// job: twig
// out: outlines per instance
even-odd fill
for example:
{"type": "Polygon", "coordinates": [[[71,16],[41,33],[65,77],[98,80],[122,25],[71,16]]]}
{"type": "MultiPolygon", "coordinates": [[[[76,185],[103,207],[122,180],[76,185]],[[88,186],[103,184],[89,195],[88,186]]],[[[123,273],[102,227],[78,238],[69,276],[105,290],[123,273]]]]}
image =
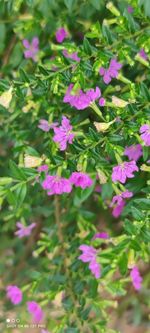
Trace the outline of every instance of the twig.
{"type": "MultiPolygon", "coordinates": [[[[2,61],[2,65],[3,67],[7,65],[9,58],[16,42],[16,35],[13,35],[11,40],[10,41],[10,42],[4,53],[2,61]]],[[[3,77],[3,73],[0,73],[0,77],[2,78],[3,77]]]]}

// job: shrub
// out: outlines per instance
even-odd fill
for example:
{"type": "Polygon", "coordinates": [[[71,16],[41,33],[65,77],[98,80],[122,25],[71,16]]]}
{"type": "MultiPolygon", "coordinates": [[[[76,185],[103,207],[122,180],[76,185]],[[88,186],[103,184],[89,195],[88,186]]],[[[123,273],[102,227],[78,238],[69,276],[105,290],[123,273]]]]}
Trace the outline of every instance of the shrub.
{"type": "MultiPolygon", "coordinates": [[[[4,309],[5,317],[12,310],[21,323],[16,322],[18,327],[39,327],[42,333],[49,331],[59,333],[120,332],[110,324],[112,311],[117,312],[120,304],[120,314],[129,306],[136,304],[138,310],[134,322],[139,323],[143,315],[149,321],[141,305],[147,305],[148,272],[147,274],[150,234],[149,227],[150,213],[149,182],[150,162],[149,152],[150,140],[150,124],[149,117],[150,93],[148,88],[150,76],[149,71],[150,35],[148,1],[91,1],[66,0],[58,1],[20,0],[0,2],[1,21],[0,26],[1,78],[0,82],[1,140],[1,161],[0,196],[2,227],[2,239],[1,243],[3,258],[1,266],[3,281],[2,293],[6,298],[4,309]],[[30,316],[34,322],[32,326],[30,316]]],[[[4,330],[9,329],[8,320],[4,330]]]]}

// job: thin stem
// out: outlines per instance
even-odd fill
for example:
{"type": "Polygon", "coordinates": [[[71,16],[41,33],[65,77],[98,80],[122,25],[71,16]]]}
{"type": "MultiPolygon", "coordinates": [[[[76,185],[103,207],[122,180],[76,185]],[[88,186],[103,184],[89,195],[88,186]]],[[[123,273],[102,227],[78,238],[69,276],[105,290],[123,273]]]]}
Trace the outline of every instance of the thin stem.
{"type": "Polygon", "coordinates": [[[74,305],[74,319],[79,330],[79,332],[82,332],[82,326],[78,317],[77,308],[76,298],[72,290],[73,290],[73,287],[71,281],[72,276],[71,278],[70,270],[68,269],[68,265],[66,260],[67,256],[65,247],[64,246],[64,240],[62,227],[61,220],[60,204],[58,195],[55,195],[54,203],[55,209],[55,219],[57,227],[57,232],[60,245],[60,249],[63,256],[64,262],[64,269],[67,279],[68,293],[70,296],[74,305]]]}

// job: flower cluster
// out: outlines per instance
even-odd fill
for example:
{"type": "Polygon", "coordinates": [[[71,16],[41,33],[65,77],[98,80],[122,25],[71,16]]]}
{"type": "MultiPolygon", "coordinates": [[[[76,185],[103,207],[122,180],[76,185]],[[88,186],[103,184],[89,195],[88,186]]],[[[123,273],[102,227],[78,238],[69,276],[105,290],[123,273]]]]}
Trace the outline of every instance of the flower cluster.
{"type": "Polygon", "coordinates": [[[26,237],[30,235],[32,231],[33,227],[34,229],[36,225],[36,223],[33,223],[28,226],[25,226],[19,222],[16,223],[16,224],[18,228],[18,229],[15,233],[15,235],[19,237],[20,238],[26,237]]]}
{"type": "Polygon", "coordinates": [[[122,68],[122,64],[118,62],[117,61],[115,58],[113,59],[111,59],[110,64],[108,69],[103,68],[105,67],[100,67],[99,72],[100,75],[103,76],[103,80],[105,84],[109,84],[111,82],[112,78],[117,78],[119,73],[117,72],[122,68]]]}
{"type": "Polygon", "coordinates": [[[8,285],[6,289],[7,293],[7,298],[9,298],[14,305],[15,305],[19,304],[22,300],[22,291],[15,285],[9,285],[9,287],[8,285]]]}
{"type": "Polygon", "coordinates": [[[31,302],[27,302],[27,307],[28,311],[32,316],[33,322],[37,322],[36,323],[40,322],[43,318],[44,314],[40,306],[34,301],[29,301],[31,302]]]}
{"type": "Polygon", "coordinates": [[[77,62],[80,62],[81,59],[79,58],[77,52],[69,53],[68,52],[65,48],[62,52],[65,57],[73,60],[77,62]]]}
{"type": "Polygon", "coordinates": [[[92,186],[93,182],[91,178],[85,173],[77,172],[73,172],[69,179],[64,178],[56,175],[46,175],[46,177],[42,184],[43,189],[45,189],[46,190],[48,195],[53,195],[55,194],[60,195],[64,193],[70,193],[72,190],[72,185],[74,185],[76,187],[80,187],[83,189],[92,186]]]}
{"type": "Polygon", "coordinates": [[[45,189],[46,190],[48,195],[50,196],[55,194],[60,195],[64,193],[70,193],[72,189],[71,183],[70,183],[69,179],[64,178],[56,175],[47,175],[45,179],[42,184],[43,189],[45,189]]]}
{"type": "Polygon", "coordinates": [[[89,268],[96,279],[100,278],[100,264],[98,263],[97,262],[96,258],[97,252],[92,246],[84,245],[84,244],[79,247],[79,248],[83,253],[77,258],[79,259],[83,262],[89,262],[89,268]]]}
{"type": "Polygon", "coordinates": [[[90,89],[85,92],[85,93],[80,89],[75,95],[73,91],[74,85],[72,84],[70,84],[67,90],[63,100],[64,103],[68,103],[73,107],[74,107],[79,110],[82,110],[86,108],[93,102],[101,96],[101,92],[99,88],[100,87],[96,87],[96,89],[90,89]]]}
{"type": "Polygon", "coordinates": [[[49,132],[50,129],[54,129],[58,124],[58,122],[54,122],[50,124],[49,123],[48,121],[44,119],[40,119],[38,126],[38,128],[39,128],[45,132],[49,132]]]}
{"type": "Polygon", "coordinates": [[[109,239],[109,237],[108,233],[104,232],[99,232],[101,233],[97,233],[93,236],[93,240],[98,239],[109,239]]]}
{"type": "Polygon", "coordinates": [[[39,50],[39,41],[38,37],[34,37],[32,40],[31,44],[27,39],[24,39],[22,43],[23,43],[23,46],[27,49],[24,52],[25,59],[26,57],[27,59],[30,58],[35,61],[36,61],[36,56],[39,50]]]}
{"type": "Polygon", "coordinates": [[[62,27],[60,28],[56,31],[56,39],[58,43],[62,43],[64,40],[64,39],[68,37],[68,34],[66,30],[62,27]]]}
{"type": "MultiPolygon", "coordinates": [[[[9,300],[15,305],[16,305],[22,302],[23,294],[22,296],[22,291],[15,285],[8,285],[6,289],[6,295],[9,300]]],[[[32,314],[33,318],[33,322],[39,323],[37,322],[39,322],[43,319],[44,315],[44,314],[40,306],[34,301],[30,301],[28,302],[27,303],[27,308],[29,313],[32,314]]]]}
{"type": "Polygon", "coordinates": [[[137,160],[143,155],[142,146],[139,144],[135,145],[132,145],[128,147],[127,146],[124,152],[124,155],[127,156],[128,156],[129,160],[139,161],[137,160]]]}
{"type": "Polygon", "coordinates": [[[147,146],[150,146],[150,125],[146,124],[142,125],[140,128],[141,138],[144,142],[146,147],[147,146]]]}
{"type": "Polygon", "coordinates": [[[131,161],[129,162],[124,162],[117,166],[113,167],[112,180],[114,182],[120,182],[124,184],[126,182],[127,178],[132,178],[134,177],[133,172],[137,171],[139,170],[137,166],[135,161],[131,161]]]}
{"type": "Polygon", "coordinates": [[[131,279],[134,287],[136,290],[140,290],[141,289],[142,277],[140,275],[140,271],[139,273],[138,267],[134,266],[131,271],[130,274],[131,279]]]}
{"type": "Polygon", "coordinates": [[[91,187],[93,184],[93,180],[86,174],[82,172],[73,172],[70,178],[70,182],[76,187],[82,187],[80,188],[84,189],[88,187],[91,187]]]}
{"type": "Polygon", "coordinates": [[[47,172],[48,170],[48,165],[44,164],[44,165],[39,166],[37,170],[39,172],[47,172]]]}
{"type": "Polygon", "coordinates": [[[118,218],[121,214],[125,205],[125,199],[130,198],[133,196],[133,193],[127,190],[127,191],[120,193],[122,194],[116,195],[112,198],[112,201],[110,207],[113,207],[112,215],[116,218],[118,218]]]}
{"type": "Polygon", "coordinates": [[[67,146],[67,143],[72,144],[75,135],[72,131],[72,127],[68,118],[64,116],[62,118],[62,122],[60,127],[54,127],[54,132],[55,134],[53,138],[53,141],[59,144],[60,150],[62,151],[66,150],[67,146]]]}

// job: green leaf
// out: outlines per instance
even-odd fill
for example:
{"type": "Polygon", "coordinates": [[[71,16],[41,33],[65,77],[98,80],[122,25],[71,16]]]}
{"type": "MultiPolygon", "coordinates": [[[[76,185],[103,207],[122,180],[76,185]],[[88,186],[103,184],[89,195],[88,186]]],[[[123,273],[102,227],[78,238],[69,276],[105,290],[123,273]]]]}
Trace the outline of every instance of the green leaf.
{"type": "Polygon", "coordinates": [[[141,250],[141,246],[140,245],[136,240],[132,240],[131,243],[131,248],[135,250],[136,251],[140,251],[141,250]]]}
{"type": "Polygon", "coordinates": [[[139,0],[138,3],[139,6],[144,8],[145,14],[146,16],[150,16],[150,4],[149,0],[139,0]]]}
{"type": "Polygon", "coordinates": [[[22,169],[18,168],[18,167],[14,161],[10,160],[9,164],[12,177],[19,180],[25,180],[27,179],[25,175],[25,174],[22,169]]]}
{"type": "Polygon", "coordinates": [[[128,234],[133,235],[131,234],[135,235],[136,233],[136,227],[132,224],[134,223],[126,219],[124,222],[124,228],[127,232],[128,234]]]}
{"type": "Polygon", "coordinates": [[[64,2],[70,13],[72,12],[74,5],[76,5],[76,0],[64,0],[64,2]]]}
{"type": "Polygon", "coordinates": [[[4,185],[8,185],[8,184],[12,183],[13,179],[14,178],[8,177],[0,177],[0,186],[4,185]]]}
{"type": "Polygon", "coordinates": [[[118,264],[119,266],[120,273],[123,275],[125,275],[127,271],[128,258],[126,252],[124,252],[124,254],[123,252],[121,256],[120,256],[118,264]]]}
{"type": "Polygon", "coordinates": [[[87,200],[88,198],[92,193],[95,185],[94,185],[90,187],[83,190],[83,189],[78,188],[76,191],[75,197],[74,198],[74,202],[75,206],[80,206],[83,202],[87,200]]]}
{"type": "Polygon", "coordinates": [[[142,213],[141,209],[137,209],[135,206],[131,206],[131,212],[133,216],[136,220],[142,220],[144,218],[144,214],[142,213]]]}
{"type": "Polygon", "coordinates": [[[150,199],[145,199],[147,198],[143,199],[145,198],[141,199],[136,199],[132,201],[135,203],[135,204],[137,208],[145,210],[149,210],[150,208],[150,199]]]}
{"type": "Polygon", "coordinates": [[[106,40],[109,44],[112,44],[114,40],[114,36],[113,36],[111,31],[107,25],[103,24],[102,27],[102,33],[106,40]]]}
{"type": "Polygon", "coordinates": [[[20,185],[17,189],[16,193],[17,201],[17,208],[21,206],[25,198],[27,192],[27,188],[26,184],[20,184],[20,185]]]}
{"type": "Polygon", "coordinates": [[[143,158],[145,162],[148,158],[149,154],[149,147],[145,146],[143,148],[143,158]]]}
{"type": "Polygon", "coordinates": [[[21,46],[20,43],[17,43],[14,48],[11,54],[10,60],[9,62],[12,67],[12,68],[16,68],[20,63],[22,59],[23,55],[23,51],[21,46]]]}
{"type": "Polygon", "coordinates": [[[92,54],[92,50],[93,50],[91,45],[86,37],[84,37],[83,46],[85,53],[88,53],[86,54],[91,55],[92,54]]]}
{"type": "Polygon", "coordinates": [[[29,84],[30,81],[27,74],[23,68],[20,68],[19,71],[21,79],[23,82],[28,82],[29,84]]]}
{"type": "Polygon", "coordinates": [[[91,3],[95,9],[100,10],[101,6],[101,1],[99,0],[91,0],[91,3]]]}
{"type": "Polygon", "coordinates": [[[13,206],[16,206],[17,202],[17,199],[15,193],[10,190],[8,190],[7,193],[7,199],[9,204],[13,206]]]}

